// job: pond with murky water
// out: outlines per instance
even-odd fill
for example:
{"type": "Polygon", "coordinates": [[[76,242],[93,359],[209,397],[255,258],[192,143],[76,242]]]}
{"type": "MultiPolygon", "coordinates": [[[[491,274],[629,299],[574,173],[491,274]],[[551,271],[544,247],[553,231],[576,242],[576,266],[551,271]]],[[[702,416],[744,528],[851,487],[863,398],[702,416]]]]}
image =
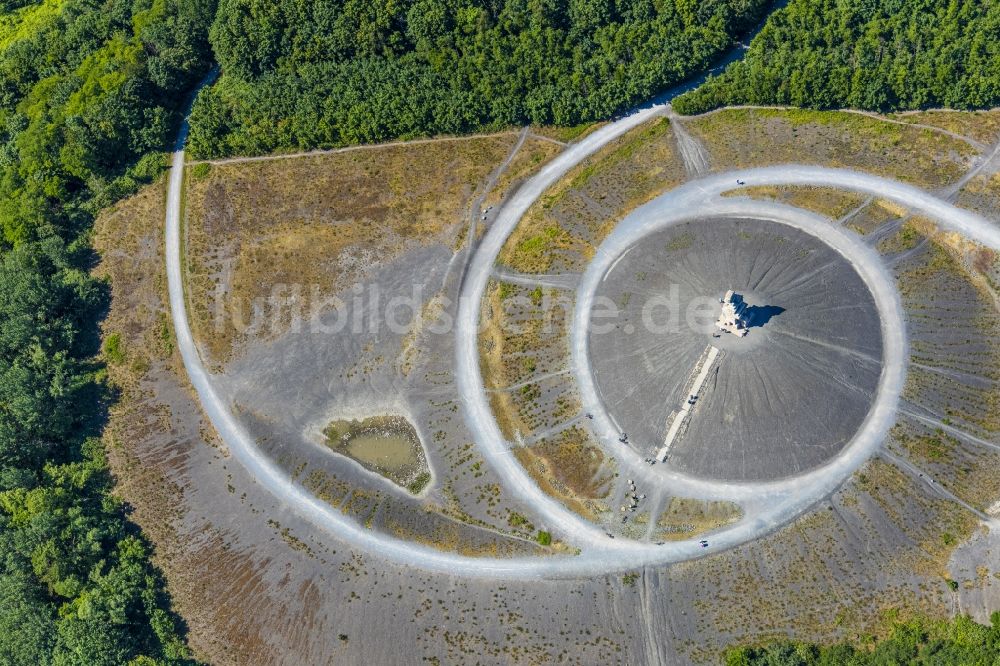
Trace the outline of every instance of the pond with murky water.
{"type": "Polygon", "coordinates": [[[430,479],[429,468],[416,430],[406,418],[396,415],[380,415],[358,420],[337,420],[330,423],[324,430],[327,445],[333,450],[354,460],[370,471],[378,473],[415,494],[419,493],[430,479]]]}

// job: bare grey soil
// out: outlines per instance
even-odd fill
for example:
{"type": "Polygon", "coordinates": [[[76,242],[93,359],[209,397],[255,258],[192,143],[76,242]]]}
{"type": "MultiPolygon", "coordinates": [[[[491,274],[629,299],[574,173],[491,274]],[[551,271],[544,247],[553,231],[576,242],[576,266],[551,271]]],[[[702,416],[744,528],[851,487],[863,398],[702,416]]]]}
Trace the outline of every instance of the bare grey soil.
{"type": "MultiPolygon", "coordinates": [[[[996,327],[996,309],[983,301],[962,273],[941,271],[927,244],[895,264],[914,345],[912,358],[937,379],[908,387],[902,425],[885,450],[828,497],[782,528],[740,546],[680,564],[635,568],[633,574],[517,581],[425,571],[395,564],[373,551],[355,550],[337,532],[318,529],[295,508],[281,502],[220,446],[187,385],[161,363],[142,378],[142,430],[126,437],[117,471],[129,470],[120,492],[138,506],[135,517],[151,534],[199,656],[214,663],[295,664],[309,663],[668,664],[715,661],[729,643],[784,635],[803,640],[857,639],[860,632],[879,629],[878,609],[896,607],[938,616],[967,609],[982,621],[997,602],[996,540],[981,534],[955,551],[952,545],[979,527],[987,481],[962,471],[993,464],[997,434],[989,426],[994,348],[982,338],[996,327]],[[899,435],[923,436],[940,430],[956,440],[942,440],[947,456],[922,459],[899,435]],[[918,283],[911,270],[926,270],[942,278],[918,283]]],[[[509,498],[502,480],[481,460],[459,411],[452,336],[423,331],[408,335],[381,331],[339,336],[306,330],[255,346],[217,378],[226,401],[265,453],[305,487],[367,529],[470,555],[534,554],[546,558],[572,557],[572,552],[544,550],[508,520],[513,510],[544,530],[534,510],[509,498]],[[388,412],[406,415],[418,430],[434,478],[424,497],[416,498],[323,446],[316,433],[332,418],[356,418],[388,412]]],[[[682,272],[676,280],[693,294],[745,288],[752,303],[786,308],[748,338],[743,350],[727,339],[715,389],[722,413],[732,401],[740,406],[732,422],[786,415],[792,455],[784,456],[760,440],[740,444],[771,460],[759,467],[720,461],[733,453],[708,449],[713,421],[698,419],[676,446],[674,464],[714,474],[783,475],[831,456],[854,426],[831,421],[863,418],[862,396],[878,363],[878,327],[851,270],[784,227],[779,244],[770,228],[743,238],[704,236],[728,244],[729,261],[679,258],[665,269],[661,247],[641,245],[613,272],[605,288],[615,300],[647,283],[655,270],[682,272]],[[759,274],[735,241],[751,243],[763,263],[788,270],[759,274]],[[844,381],[814,387],[824,372],[844,381]],[[795,395],[775,393],[791,380],[795,395]],[[688,277],[701,263],[706,279],[688,277]],[[824,411],[816,395],[838,406],[824,411]],[[650,267],[639,281],[645,251],[650,267]]],[[[364,282],[379,285],[383,298],[409,294],[412,281],[425,287],[424,299],[457,293],[466,256],[442,241],[370,268],[364,282]]],[[[617,397],[635,374],[648,373],[647,390],[633,392],[631,409],[666,410],[665,384],[689,369],[667,361],[666,346],[635,335],[630,354],[609,346],[596,375],[617,397]]],[[[702,333],[670,351],[696,357],[713,338],[702,333]]],[[[620,420],[648,424],[651,441],[664,418],[621,412],[620,420]]],[[[722,232],[701,224],[686,253],[696,256],[700,235],[722,232]]],[[[338,285],[349,309],[352,285],[338,285]]],[[[622,307],[628,312],[640,299],[634,294],[622,307]]],[[[153,256],[149,273],[163,268],[153,256]]]]}
{"type": "Polygon", "coordinates": [[[673,414],[686,400],[690,376],[707,345],[722,349],[682,431],[671,445],[667,464],[697,476],[745,480],[767,480],[792,475],[820,465],[847,443],[867,414],[881,370],[881,337],[878,313],[868,289],[847,260],[808,234],[784,225],[759,220],[704,219],[656,233],[634,246],[607,276],[598,293],[621,305],[621,316],[608,333],[590,332],[591,354],[596,382],[613,417],[628,433],[631,444],[645,454],[662,447],[673,414]],[[751,330],[745,338],[717,332],[713,322],[721,308],[717,301],[729,288],[746,297],[751,309],[751,330]],[[706,316],[695,317],[699,300],[710,302],[706,316]]]}
{"type": "Polygon", "coordinates": [[[532,535],[513,528],[508,520],[511,511],[526,511],[499,493],[500,481],[470,446],[471,438],[457,408],[457,395],[452,377],[453,349],[450,335],[438,327],[450,316],[447,308],[418,324],[418,317],[427,302],[452,292],[459,277],[460,256],[442,244],[418,248],[387,264],[370,266],[360,289],[347,284],[340,293],[344,306],[271,341],[249,345],[216,381],[248,425],[262,450],[304,486],[377,531],[471,554],[527,555],[539,552],[532,535]],[[326,446],[322,431],[332,419],[359,419],[384,414],[404,414],[418,431],[433,478],[420,498],[326,446]],[[393,298],[410,298],[415,292],[420,296],[413,308],[400,306],[395,314],[400,327],[393,331],[381,314],[393,298]],[[347,322],[345,329],[337,329],[337,317],[347,322]],[[361,322],[361,332],[354,332],[355,322],[361,322]],[[371,297],[373,286],[378,292],[378,299],[371,297]]]}

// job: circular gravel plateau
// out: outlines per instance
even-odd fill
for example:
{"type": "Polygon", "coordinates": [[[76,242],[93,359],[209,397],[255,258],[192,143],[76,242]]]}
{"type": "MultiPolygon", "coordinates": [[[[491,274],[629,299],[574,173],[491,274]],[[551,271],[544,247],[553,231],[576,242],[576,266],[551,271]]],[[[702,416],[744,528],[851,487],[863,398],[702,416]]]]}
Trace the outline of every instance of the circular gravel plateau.
{"type": "Polygon", "coordinates": [[[703,218],[672,226],[649,234],[618,258],[597,288],[588,341],[595,385],[612,421],[628,434],[629,446],[646,457],[662,447],[675,413],[686,403],[696,368],[711,344],[720,351],[681,430],[671,443],[666,466],[695,477],[748,482],[775,480],[805,472],[831,459],[850,441],[870,409],[881,373],[882,343],[879,315],[871,292],[848,260],[816,237],[790,226],[762,219],[703,218]],[[750,307],[751,328],[746,338],[718,332],[714,322],[721,309],[719,299],[729,288],[743,296],[750,307]]]}

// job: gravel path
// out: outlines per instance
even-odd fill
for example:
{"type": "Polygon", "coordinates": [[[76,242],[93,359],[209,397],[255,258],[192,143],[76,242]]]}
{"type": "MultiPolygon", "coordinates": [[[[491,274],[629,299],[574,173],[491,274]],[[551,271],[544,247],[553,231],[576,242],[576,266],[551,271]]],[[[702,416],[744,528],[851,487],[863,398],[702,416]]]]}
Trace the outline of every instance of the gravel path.
{"type": "MultiPolygon", "coordinates": [[[[353,546],[405,565],[452,574],[509,578],[568,577],[598,574],[693,558],[705,553],[696,540],[657,545],[607,537],[604,530],[583,520],[540,490],[511,455],[491,413],[479,369],[477,330],[481,300],[501,247],[531,204],[574,166],[612,140],[664,111],[663,105],[653,105],[610,123],[569,147],[531,179],[497,211],[496,220],[473,257],[461,293],[456,330],[456,376],[466,418],[482,456],[504,477],[507,491],[532,506],[545,523],[583,550],[578,556],[510,559],[464,557],[371,531],[311,494],[263,454],[216,390],[198,354],[189,325],[183,287],[181,252],[181,204],[185,153],[175,152],[169,183],[166,220],[166,254],[170,305],[179,351],[203,409],[232,454],[268,490],[317,526],[353,546]]],[[[712,536],[713,549],[736,545],[760,536],[797,515],[831,491],[877,449],[895,414],[897,398],[905,375],[906,345],[901,308],[894,284],[874,252],[850,234],[805,211],[746,199],[720,199],[717,194],[731,188],[737,176],[752,185],[816,185],[839,187],[891,199],[934,218],[946,229],[957,231],[989,247],[1000,248],[1000,231],[983,219],[911,186],[852,171],[790,165],[714,175],[685,185],[632,212],[606,240],[579,285],[573,343],[574,363],[586,403],[593,406],[596,427],[608,448],[627,461],[639,456],[615,446],[617,432],[595,398],[585,343],[593,288],[620,252],[653,229],[704,214],[755,216],[795,226],[819,236],[851,259],[873,291],[883,317],[884,369],[876,404],[858,435],[833,462],[813,472],[778,482],[758,484],[727,484],[660,474],[639,462],[635,467],[696,497],[722,497],[762,501],[762,512],[712,536]]],[[[186,123],[177,142],[182,147],[187,131],[186,123]]]]}

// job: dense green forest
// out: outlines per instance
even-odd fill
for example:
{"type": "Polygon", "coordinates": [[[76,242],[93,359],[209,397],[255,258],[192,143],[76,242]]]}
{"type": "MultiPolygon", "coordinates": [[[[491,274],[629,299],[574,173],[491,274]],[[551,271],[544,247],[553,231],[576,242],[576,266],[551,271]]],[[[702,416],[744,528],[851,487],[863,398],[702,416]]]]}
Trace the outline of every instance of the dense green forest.
{"type": "Polygon", "coordinates": [[[87,236],[95,213],[161,173],[186,95],[212,65],[206,30],[215,11],[213,0],[2,0],[0,8],[0,420],[0,664],[119,664],[184,663],[189,660],[180,622],[171,612],[159,575],[149,562],[149,547],[126,517],[125,507],[110,495],[111,484],[99,436],[107,401],[113,398],[100,364],[97,321],[107,305],[107,287],[88,275],[93,259],[87,236]]]}
{"type": "Polygon", "coordinates": [[[1000,105],[1000,3],[980,0],[791,0],[785,8],[774,12],[750,46],[744,59],[729,66],[724,73],[674,102],[675,109],[690,115],[725,105],[746,104],[762,105],[775,104],[825,109],[847,107],[881,111],[943,107],[958,109],[986,108],[1000,105]]]}
{"type": "Polygon", "coordinates": [[[725,661],[726,666],[886,666],[928,664],[939,666],[994,666],[1000,662],[1000,611],[991,616],[991,626],[980,625],[966,616],[960,616],[948,621],[932,621],[917,619],[894,625],[889,636],[883,640],[866,646],[858,647],[843,643],[826,646],[785,641],[762,647],[744,647],[728,651],[725,661]]]}
{"type": "Polygon", "coordinates": [[[210,39],[223,73],[219,83],[199,96],[192,119],[191,150],[199,157],[270,152],[277,149],[320,147],[527,123],[569,125],[608,117],[620,109],[643,100],[701,70],[761,17],[771,3],[761,0],[319,0],[221,0],[210,39]]]}

